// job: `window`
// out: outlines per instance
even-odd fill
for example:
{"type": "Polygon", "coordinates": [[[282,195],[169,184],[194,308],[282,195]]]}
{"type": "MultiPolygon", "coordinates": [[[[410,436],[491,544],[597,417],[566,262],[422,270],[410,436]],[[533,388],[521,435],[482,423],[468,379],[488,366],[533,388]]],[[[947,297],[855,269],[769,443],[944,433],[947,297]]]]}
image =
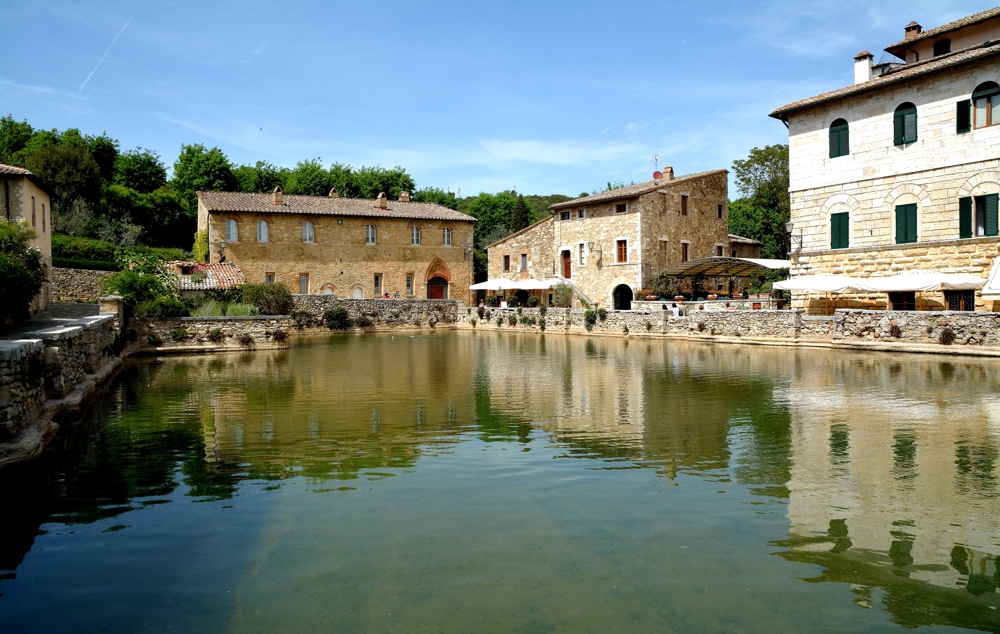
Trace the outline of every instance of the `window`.
{"type": "Polygon", "coordinates": [[[528,267],[528,258],[527,254],[520,254],[520,271],[526,271],[528,267]]]}
{"type": "Polygon", "coordinates": [[[452,229],[447,227],[443,228],[443,246],[452,246],[452,229]]]}
{"type": "Polygon", "coordinates": [[[849,236],[850,232],[849,225],[849,212],[831,214],[830,221],[831,249],[849,248],[849,236]]]}
{"type": "Polygon", "coordinates": [[[510,255],[504,255],[503,258],[503,270],[505,271],[509,271],[510,269],[510,255]]]}
{"type": "Polygon", "coordinates": [[[717,245],[715,249],[715,255],[718,257],[723,257],[724,255],[724,247],[721,245],[717,245]]]}
{"type": "Polygon", "coordinates": [[[46,212],[45,205],[44,202],[41,206],[42,229],[43,235],[46,231],[46,212]]]}
{"type": "Polygon", "coordinates": [[[304,221],[302,227],[302,239],[303,243],[315,243],[315,231],[313,223],[308,221],[304,221]]]}
{"type": "Polygon", "coordinates": [[[266,272],[264,275],[264,283],[271,284],[275,283],[276,276],[274,272],[266,272]]]}
{"type": "Polygon", "coordinates": [[[688,195],[681,195],[681,216],[688,216],[688,195]]]}
{"type": "Polygon", "coordinates": [[[267,221],[261,220],[257,222],[257,242],[269,242],[269,225],[267,221]]]}
{"type": "Polygon", "coordinates": [[[627,211],[627,204],[625,203],[619,203],[615,205],[615,213],[626,213],[627,211]]]}
{"type": "Polygon", "coordinates": [[[560,220],[563,221],[567,221],[571,219],[571,214],[569,211],[565,211],[560,213],[560,220]]]}
{"type": "Polygon", "coordinates": [[[960,238],[968,238],[984,236],[998,236],[998,199],[1000,195],[996,194],[990,194],[984,196],[959,198],[959,210],[960,238]]]}
{"type": "Polygon", "coordinates": [[[971,290],[959,291],[946,291],[944,293],[945,304],[946,310],[955,311],[975,311],[975,292],[971,290]]]}
{"type": "Polygon", "coordinates": [[[896,244],[912,243],[917,241],[917,203],[897,205],[895,210],[896,214],[896,244]]]}
{"type": "Polygon", "coordinates": [[[685,242],[681,242],[681,262],[687,262],[689,259],[689,243],[685,242]]]}
{"type": "Polygon", "coordinates": [[[616,263],[627,263],[628,257],[627,240],[623,239],[618,239],[620,240],[616,240],[616,263]]]}
{"type": "Polygon", "coordinates": [[[717,207],[717,215],[718,219],[723,219],[724,213],[723,205],[720,203],[717,207]]]}
{"type": "Polygon", "coordinates": [[[582,209],[577,211],[577,219],[585,219],[586,215],[586,211],[582,209]]]}
{"type": "Polygon", "coordinates": [[[373,245],[377,243],[377,235],[376,228],[374,224],[367,224],[366,227],[366,244],[373,245]]]}
{"type": "Polygon", "coordinates": [[[584,243],[578,243],[578,266],[585,266],[585,262],[586,252],[584,243]]]}
{"type": "Polygon", "coordinates": [[[849,155],[849,125],[845,119],[840,118],[835,120],[831,125],[829,131],[829,157],[834,158],[849,155]]]}
{"type": "Polygon", "coordinates": [[[421,243],[421,231],[419,227],[413,226],[411,229],[411,245],[415,246],[419,246],[421,243]]]}
{"type": "Polygon", "coordinates": [[[906,310],[911,311],[915,310],[915,292],[889,292],[888,295],[889,303],[892,310],[906,310]]]}
{"type": "Polygon", "coordinates": [[[914,104],[907,102],[897,107],[894,114],[894,145],[902,145],[908,143],[914,143],[917,139],[917,110],[914,104]]]}
{"type": "Polygon", "coordinates": [[[35,198],[31,196],[31,221],[32,227],[36,227],[36,207],[35,198]]]}
{"type": "Polygon", "coordinates": [[[238,224],[236,220],[232,219],[227,219],[225,225],[225,239],[229,242],[238,242],[238,224]]]}
{"type": "Polygon", "coordinates": [[[950,39],[942,39],[934,42],[933,47],[933,56],[937,56],[947,54],[951,52],[951,43],[950,39]]]}
{"type": "Polygon", "coordinates": [[[304,295],[309,294],[309,275],[305,273],[300,274],[300,294],[304,295]]]}
{"type": "Polygon", "coordinates": [[[977,87],[972,96],[972,104],[974,113],[973,120],[974,128],[981,128],[1000,123],[1000,115],[997,111],[1000,107],[1000,86],[995,82],[985,82],[977,87]]]}
{"type": "Polygon", "coordinates": [[[406,295],[410,296],[414,294],[413,288],[414,276],[413,274],[406,274],[406,295]]]}
{"type": "Polygon", "coordinates": [[[382,296],[382,274],[374,274],[374,296],[377,298],[382,296]]]}

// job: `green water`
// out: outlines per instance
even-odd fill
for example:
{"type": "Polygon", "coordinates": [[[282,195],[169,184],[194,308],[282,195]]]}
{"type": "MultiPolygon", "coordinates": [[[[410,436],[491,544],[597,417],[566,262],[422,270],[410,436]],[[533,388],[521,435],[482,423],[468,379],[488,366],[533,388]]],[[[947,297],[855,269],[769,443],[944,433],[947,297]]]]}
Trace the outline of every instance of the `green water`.
{"type": "Polygon", "coordinates": [[[416,336],[382,334],[299,341],[290,350],[130,362],[78,423],[67,424],[56,446],[37,465],[0,478],[0,627],[3,631],[368,632],[710,632],[885,631],[905,628],[1000,631],[1000,361],[981,360],[479,332],[447,332],[416,336]]]}

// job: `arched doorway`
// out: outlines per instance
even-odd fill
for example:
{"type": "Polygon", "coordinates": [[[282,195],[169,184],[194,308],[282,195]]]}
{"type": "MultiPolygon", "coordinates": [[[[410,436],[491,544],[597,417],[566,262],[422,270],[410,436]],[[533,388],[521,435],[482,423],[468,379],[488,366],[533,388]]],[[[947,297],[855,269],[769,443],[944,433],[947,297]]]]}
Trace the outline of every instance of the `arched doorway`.
{"type": "Polygon", "coordinates": [[[613,293],[613,308],[616,310],[630,310],[633,297],[633,290],[627,285],[623,284],[614,288],[613,293]]]}
{"type": "Polygon", "coordinates": [[[427,299],[448,299],[448,281],[441,277],[437,276],[427,280],[427,299]]]}
{"type": "Polygon", "coordinates": [[[526,290],[521,290],[517,291],[516,295],[519,306],[527,306],[528,299],[531,294],[526,290]]]}

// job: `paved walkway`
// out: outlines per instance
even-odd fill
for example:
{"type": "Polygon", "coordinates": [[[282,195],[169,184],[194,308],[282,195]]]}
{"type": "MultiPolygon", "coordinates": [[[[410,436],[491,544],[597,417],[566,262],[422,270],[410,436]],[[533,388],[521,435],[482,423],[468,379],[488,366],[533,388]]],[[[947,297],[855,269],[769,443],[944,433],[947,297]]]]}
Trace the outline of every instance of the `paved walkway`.
{"type": "Polygon", "coordinates": [[[84,303],[54,303],[41,313],[35,315],[26,321],[18,324],[8,331],[0,335],[0,340],[20,339],[23,333],[36,331],[41,329],[59,326],[83,317],[99,315],[99,308],[98,304],[84,303]]]}

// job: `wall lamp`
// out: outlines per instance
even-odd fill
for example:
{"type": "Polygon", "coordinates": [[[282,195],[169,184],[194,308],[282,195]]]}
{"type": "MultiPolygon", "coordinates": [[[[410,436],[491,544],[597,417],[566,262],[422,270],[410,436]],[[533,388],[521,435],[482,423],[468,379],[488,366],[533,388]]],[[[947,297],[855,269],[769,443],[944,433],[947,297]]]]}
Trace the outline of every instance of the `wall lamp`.
{"type": "Polygon", "coordinates": [[[801,227],[797,235],[794,233],[795,223],[791,221],[785,223],[785,230],[789,237],[790,248],[789,249],[790,253],[800,253],[802,249],[803,237],[801,227]]]}
{"type": "Polygon", "coordinates": [[[595,242],[590,240],[587,244],[589,253],[596,253],[599,259],[602,254],[602,249],[595,249],[595,242]]]}
{"type": "Polygon", "coordinates": [[[228,244],[226,240],[223,240],[218,243],[219,259],[220,263],[225,262],[225,252],[227,248],[228,244]]]}

